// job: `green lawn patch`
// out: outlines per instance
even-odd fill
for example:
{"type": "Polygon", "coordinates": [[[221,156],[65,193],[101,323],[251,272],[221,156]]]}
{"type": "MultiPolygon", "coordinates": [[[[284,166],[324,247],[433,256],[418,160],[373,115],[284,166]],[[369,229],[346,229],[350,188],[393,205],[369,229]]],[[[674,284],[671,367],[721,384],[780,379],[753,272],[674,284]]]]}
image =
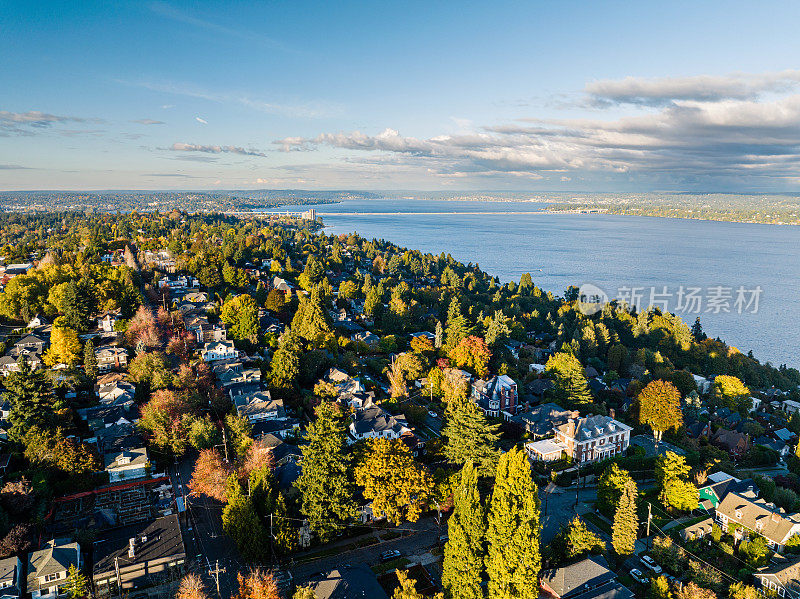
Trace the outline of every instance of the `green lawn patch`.
{"type": "Polygon", "coordinates": [[[379,564],[371,567],[372,571],[378,576],[397,569],[405,568],[410,562],[407,558],[401,557],[385,563],[379,564]]]}

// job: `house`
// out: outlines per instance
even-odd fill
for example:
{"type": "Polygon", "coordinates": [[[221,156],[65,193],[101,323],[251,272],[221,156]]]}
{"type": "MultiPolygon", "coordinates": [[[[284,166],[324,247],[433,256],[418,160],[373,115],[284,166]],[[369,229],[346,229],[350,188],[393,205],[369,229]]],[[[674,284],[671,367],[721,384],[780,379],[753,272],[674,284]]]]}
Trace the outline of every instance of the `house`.
{"type": "Polygon", "coordinates": [[[95,355],[97,362],[98,371],[103,373],[112,370],[118,370],[127,368],[128,364],[128,352],[126,348],[114,346],[98,347],[95,351],[95,355]]]}
{"type": "Polygon", "coordinates": [[[227,341],[227,333],[225,325],[220,323],[212,325],[205,316],[190,316],[185,319],[185,326],[187,331],[193,334],[196,338],[198,343],[205,343],[227,341]]]}
{"type": "Polygon", "coordinates": [[[570,410],[566,410],[554,403],[544,403],[528,411],[515,415],[509,421],[534,438],[537,439],[551,435],[555,427],[565,423],[571,418],[578,418],[580,413],[570,410]]]}
{"type": "Polygon", "coordinates": [[[525,444],[524,448],[529,458],[533,461],[544,461],[546,462],[559,460],[567,451],[567,446],[551,439],[543,439],[525,444]]]}
{"type": "Polygon", "coordinates": [[[699,438],[702,436],[709,437],[711,434],[711,423],[707,421],[694,420],[685,426],[686,432],[689,437],[695,439],[699,438]]]}
{"type": "Polygon", "coordinates": [[[73,565],[77,568],[81,568],[81,552],[80,545],[76,542],[70,542],[66,539],[54,539],[47,542],[44,548],[28,554],[27,573],[27,592],[31,594],[32,599],[54,599],[65,595],[62,588],[67,579],[69,567],[73,565]]]}
{"type": "Polygon", "coordinates": [[[701,521],[681,529],[679,533],[681,537],[684,541],[688,541],[696,539],[701,539],[711,534],[713,523],[713,518],[709,517],[701,521]]]}
{"type": "Polygon", "coordinates": [[[0,599],[18,599],[21,595],[21,581],[22,567],[21,560],[16,557],[10,557],[0,560],[0,599]]]}
{"type": "Polygon", "coordinates": [[[253,423],[251,431],[253,438],[260,439],[265,436],[272,435],[280,438],[284,438],[292,434],[298,434],[300,427],[300,419],[285,417],[283,418],[268,420],[260,420],[253,423]]]}
{"type": "Polygon", "coordinates": [[[352,444],[359,440],[377,438],[399,439],[401,435],[411,431],[402,415],[394,416],[379,407],[374,407],[356,410],[352,415],[352,421],[348,428],[350,436],[347,443],[352,444]]]}
{"type": "Polygon", "coordinates": [[[338,401],[350,408],[358,409],[372,407],[374,404],[374,393],[366,391],[361,381],[336,368],[330,368],[326,374],[323,380],[335,387],[338,394],[338,401]]]}
{"type": "Polygon", "coordinates": [[[273,289],[284,292],[288,297],[293,292],[294,287],[284,279],[276,276],[273,278],[272,285],[273,289]]]}
{"type": "Polygon", "coordinates": [[[712,382],[704,377],[697,375],[692,374],[693,378],[697,387],[697,391],[701,394],[705,394],[709,392],[712,386],[712,382]]]}
{"type": "Polygon", "coordinates": [[[38,314],[32,318],[27,324],[27,328],[31,329],[35,329],[41,327],[48,326],[50,323],[43,317],[38,314]]]}
{"type": "Polygon", "coordinates": [[[278,436],[270,433],[262,436],[260,440],[263,445],[271,450],[272,458],[276,467],[278,467],[290,462],[299,463],[302,459],[302,454],[298,447],[285,442],[278,436]]]}
{"type": "Polygon", "coordinates": [[[707,500],[715,509],[729,492],[734,492],[739,493],[749,498],[755,499],[759,495],[759,490],[755,482],[751,479],[741,480],[729,475],[724,475],[728,477],[721,480],[713,480],[709,479],[705,485],[699,488],[699,501],[701,505],[707,500]]]}
{"type": "Polygon", "coordinates": [[[610,417],[600,415],[577,419],[573,419],[555,428],[555,439],[567,447],[566,454],[578,463],[589,462],[606,459],[625,452],[630,443],[630,433],[633,428],[610,417]]]}
{"type": "Polygon", "coordinates": [[[633,593],[619,583],[616,579],[616,574],[609,569],[607,561],[601,556],[590,556],[578,562],[558,568],[541,571],[540,577],[540,589],[547,595],[555,599],[591,599],[599,597],[621,599],[633,599],[633,593]]]}
{"type": "Polygon", "coordinates": [[[127,381],[121,380],[115,382],[100,384],[96,385],[96,390],[100,403],[104,405],[125,406],[129,406],[134,403],[136,386],[127,381]]]}
{"type": "Polygon", "coordinates": [[[499,375],[485,381],[479,378],[472,386],[472,399],[484,412],[487,416],[498,417],[504,412],[508,420],[517,412],[517,385],[515,381],[506,375],[499,375]]]}
{"type": "Polygon", "coordinates": [[[258,392],[237,397],[234,403],[238,416],[246,418],[251,423],[263,420],[272,420],[285,418],[285,411],[282,399],[272,399],[269,391],[258,391],[258,392]]]}
{"type": "Polygon", "coordinates": [[[220,360],[228,360],[238,358],[238,352],[235,348],[233,342],[223,341],[206,343],[201,353],[201,357],[203,361],[210,362],[220,360]]]}
{"type": "Polygon", "coordinates": [[[139,411],[129,405],[101,405],[88,408],[82,408],[77,410],[78,414],[86,421],[90,430],[96,431],[113,425],[134,424],[139,421],[139,411]]]}
{"type": "Polygon", "coordinates": [[[90,441],[93,439],[101,454],[120,453],[135,450],[144,446],[144,440],[139,434],[138,430],[134,424],[126,422],[118,424],[115,423],[100,429],[96,430],[94,437],[86,440],[90,441]]]}
{"type": "Polygon", "coordinates": [[[723,530],[732,534],[738,540],[743,537],[742,528],[765,537],[770,548],[779,553],[783,550],[786,543],[792,536],[800,534],[800,515],[796,514],[791,515],[785,514],[783,510],[762,499],[754,500],[739,493],[729,492],[716,508],[716,518],[723,530]]]}
{"type": "Polygon", "coordinates": [[[105,332],[113,332],[116,324],[120,317],[120,311],[107,311],[100,315],[96,318],[97,328],[105,332]]]}
{"type": "Polygon", "coordinates": [[[351,336],[351,340],[355,341],[359,341],[364,343],[368,345],[372,345],[376,344],[380,342],[380,337],[367,330],[363,331],[357,332],[351,336]]]}
{"type": "Polygon", "coordinates": [[[10,353],[16,357],[23,353],[28,354],[34,353],[40,355],[44,352],[47,342],[43,339],[35,335],[27,335],[14,343],[10,353]]]}
{"type": "Polygon", "coordinates": [[[789,599],[800,599],[800,557],[795,556],[789,559],[783,559],[773,560],[775,563],[760,569],[753,574],[757,585],[763,591],[765,595],[769,592],[773,592],[779,597],[789,599]]]}
{"type": "Polygon", "coordinates": [[[4,377],[14,372],[19,372],[21,371],[19,360],[23,359],[32,370],[36,370],[42,367],[43,363],[39,354],[33,353],[23,353],[18,356],[7,355],[0,357],[0,372],[4,377]]]}
{"type": "Polygon", "coordinates": [[[143,522],[102,532],[99,539],[94,543],[94,566],[92,572],[92,580],[96,596],[103,597],[119,595],[154,598],[173,595],[179,581],[186,568],[186,557],[185,548],[177,515],[173,514],[148,522],[143,522]]]}
{"type": "Polygon", "coordinates": [[[800,413],[800,402],[792,400],[784,400],[782,404],[782,409],[788,414],[793,414],[800,413]]]}
{"type": "Polygon", "coordinates": [[[105,453],[104,458],[105,469],[109,474],[110,482],[114,483],[126,480],[141,478],[147,476],[147,470],[149,466],[149,462],[147,450],[144,446],[134,449],[126,450],[119,452],[105,453]]]}
{"type": "Polygon", "coordinates": [[[712,444],[725,450],[733,457],[738,457],[744,454],[748,449],[750,445],[747,434],[720,428],[712,435],[711,440],[712,444]]]}

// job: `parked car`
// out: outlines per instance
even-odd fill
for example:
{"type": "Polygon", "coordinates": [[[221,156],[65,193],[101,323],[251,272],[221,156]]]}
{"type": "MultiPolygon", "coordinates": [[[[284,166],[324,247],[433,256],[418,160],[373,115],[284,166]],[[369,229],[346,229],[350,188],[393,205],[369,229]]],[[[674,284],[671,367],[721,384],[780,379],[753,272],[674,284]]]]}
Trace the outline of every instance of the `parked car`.
{"type": "Polygon", "coordinates": [[[649,568],[651,570],[656,574],[660,574],[662,571],[662,569],[655,561],[651,556],[645,554],[641,556],[641,560],[645,567],[649,568]]]}
{"type": "Polygon", "coordinates": [[[434,411],[429,409],[428,414],[431,418],[437,418],[438,416],[438,414],[434,411]]]}
{"type": "Polygon", "coordinates": [[[630,575],[634,580],[643,585],[647,585],[649,583],[649,579],[645,577],[641,571],[637,569],[630,570],[630,575]]]}
{"type": "Polygon", "coordinates": [[[449,539],[448,535],[446,534],[439,536],[439,540],[438,538],[440,544],[446,544],[449,539]]]}
{"type": "Polygon", "coordinates": [[[385,562],[390,561],[397,558],[401,556],[401,552],[397,550],[390,550],[385,552],[380,555],[381,561],[385,562]]]}

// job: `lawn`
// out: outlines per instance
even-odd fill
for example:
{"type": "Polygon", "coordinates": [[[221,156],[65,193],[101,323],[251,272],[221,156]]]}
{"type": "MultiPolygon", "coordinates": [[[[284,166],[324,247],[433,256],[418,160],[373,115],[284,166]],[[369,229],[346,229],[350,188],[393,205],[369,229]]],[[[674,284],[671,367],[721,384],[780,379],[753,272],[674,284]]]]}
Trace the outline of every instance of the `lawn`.
{"type": "Polygon", "coordinates": [[[378,576],[397,569],[405,568],[410,562],[406,557],[400,557],[393,560],[380,564],[371,567],[372,571],[378,576]]]}

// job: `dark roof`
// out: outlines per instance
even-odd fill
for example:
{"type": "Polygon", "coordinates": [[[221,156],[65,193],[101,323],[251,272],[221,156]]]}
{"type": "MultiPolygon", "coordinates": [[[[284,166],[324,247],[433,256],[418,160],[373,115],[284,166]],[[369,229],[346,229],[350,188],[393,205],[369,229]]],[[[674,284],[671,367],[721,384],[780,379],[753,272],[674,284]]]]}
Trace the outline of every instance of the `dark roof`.
{"type": "Polygon", "coordinates": [[[599,587],[616,578],[615,574],[610,570],[604,556],[590,556],[574,564],[554,569],[542,571],[541,580],[560,597],[574,597],[578,595],[582,595],[591,589],[599,587]]]}
{"type": "Polygon", "coordinates": [[[101,532],[102,538],[94,542],[94,561],[93,576],[97,577],[115,571],[114,559],[119,558],[120,569],[133,564],[149,562],[169,558],[185,558],[185,550],[177,514],[173,514],[150,522],[143,522],[101,532]],[[129,541],[134,537],[134,558],[129,558],[129,541]]]}
{"type": "Polygon", "coordinates": [[[317,599],[345,599],[353,597],[363,597],[371,599],[387,599],[388,597],[377,581],[374,573],[365,566],[356,566],[341,570],[333,570],[324,578],[312,582],[317,599]]]}
{"type": "Polygon", "coordinates": [[[67,571],[70,565],[79,564],[79,555],[80,549],[78,543],[67,543],[66,539],[50,540],[43,549],[28,554],[27,585],[28,592],[40,589],[38,578],[51,574],[67,571]]]}
{"type": "Polygon", "coordinates": [[[590,589],[583,593],[573,596],[573,599],[633,599],[635,593],[615,580],[606,583],[598,587],[590,589]]]}

